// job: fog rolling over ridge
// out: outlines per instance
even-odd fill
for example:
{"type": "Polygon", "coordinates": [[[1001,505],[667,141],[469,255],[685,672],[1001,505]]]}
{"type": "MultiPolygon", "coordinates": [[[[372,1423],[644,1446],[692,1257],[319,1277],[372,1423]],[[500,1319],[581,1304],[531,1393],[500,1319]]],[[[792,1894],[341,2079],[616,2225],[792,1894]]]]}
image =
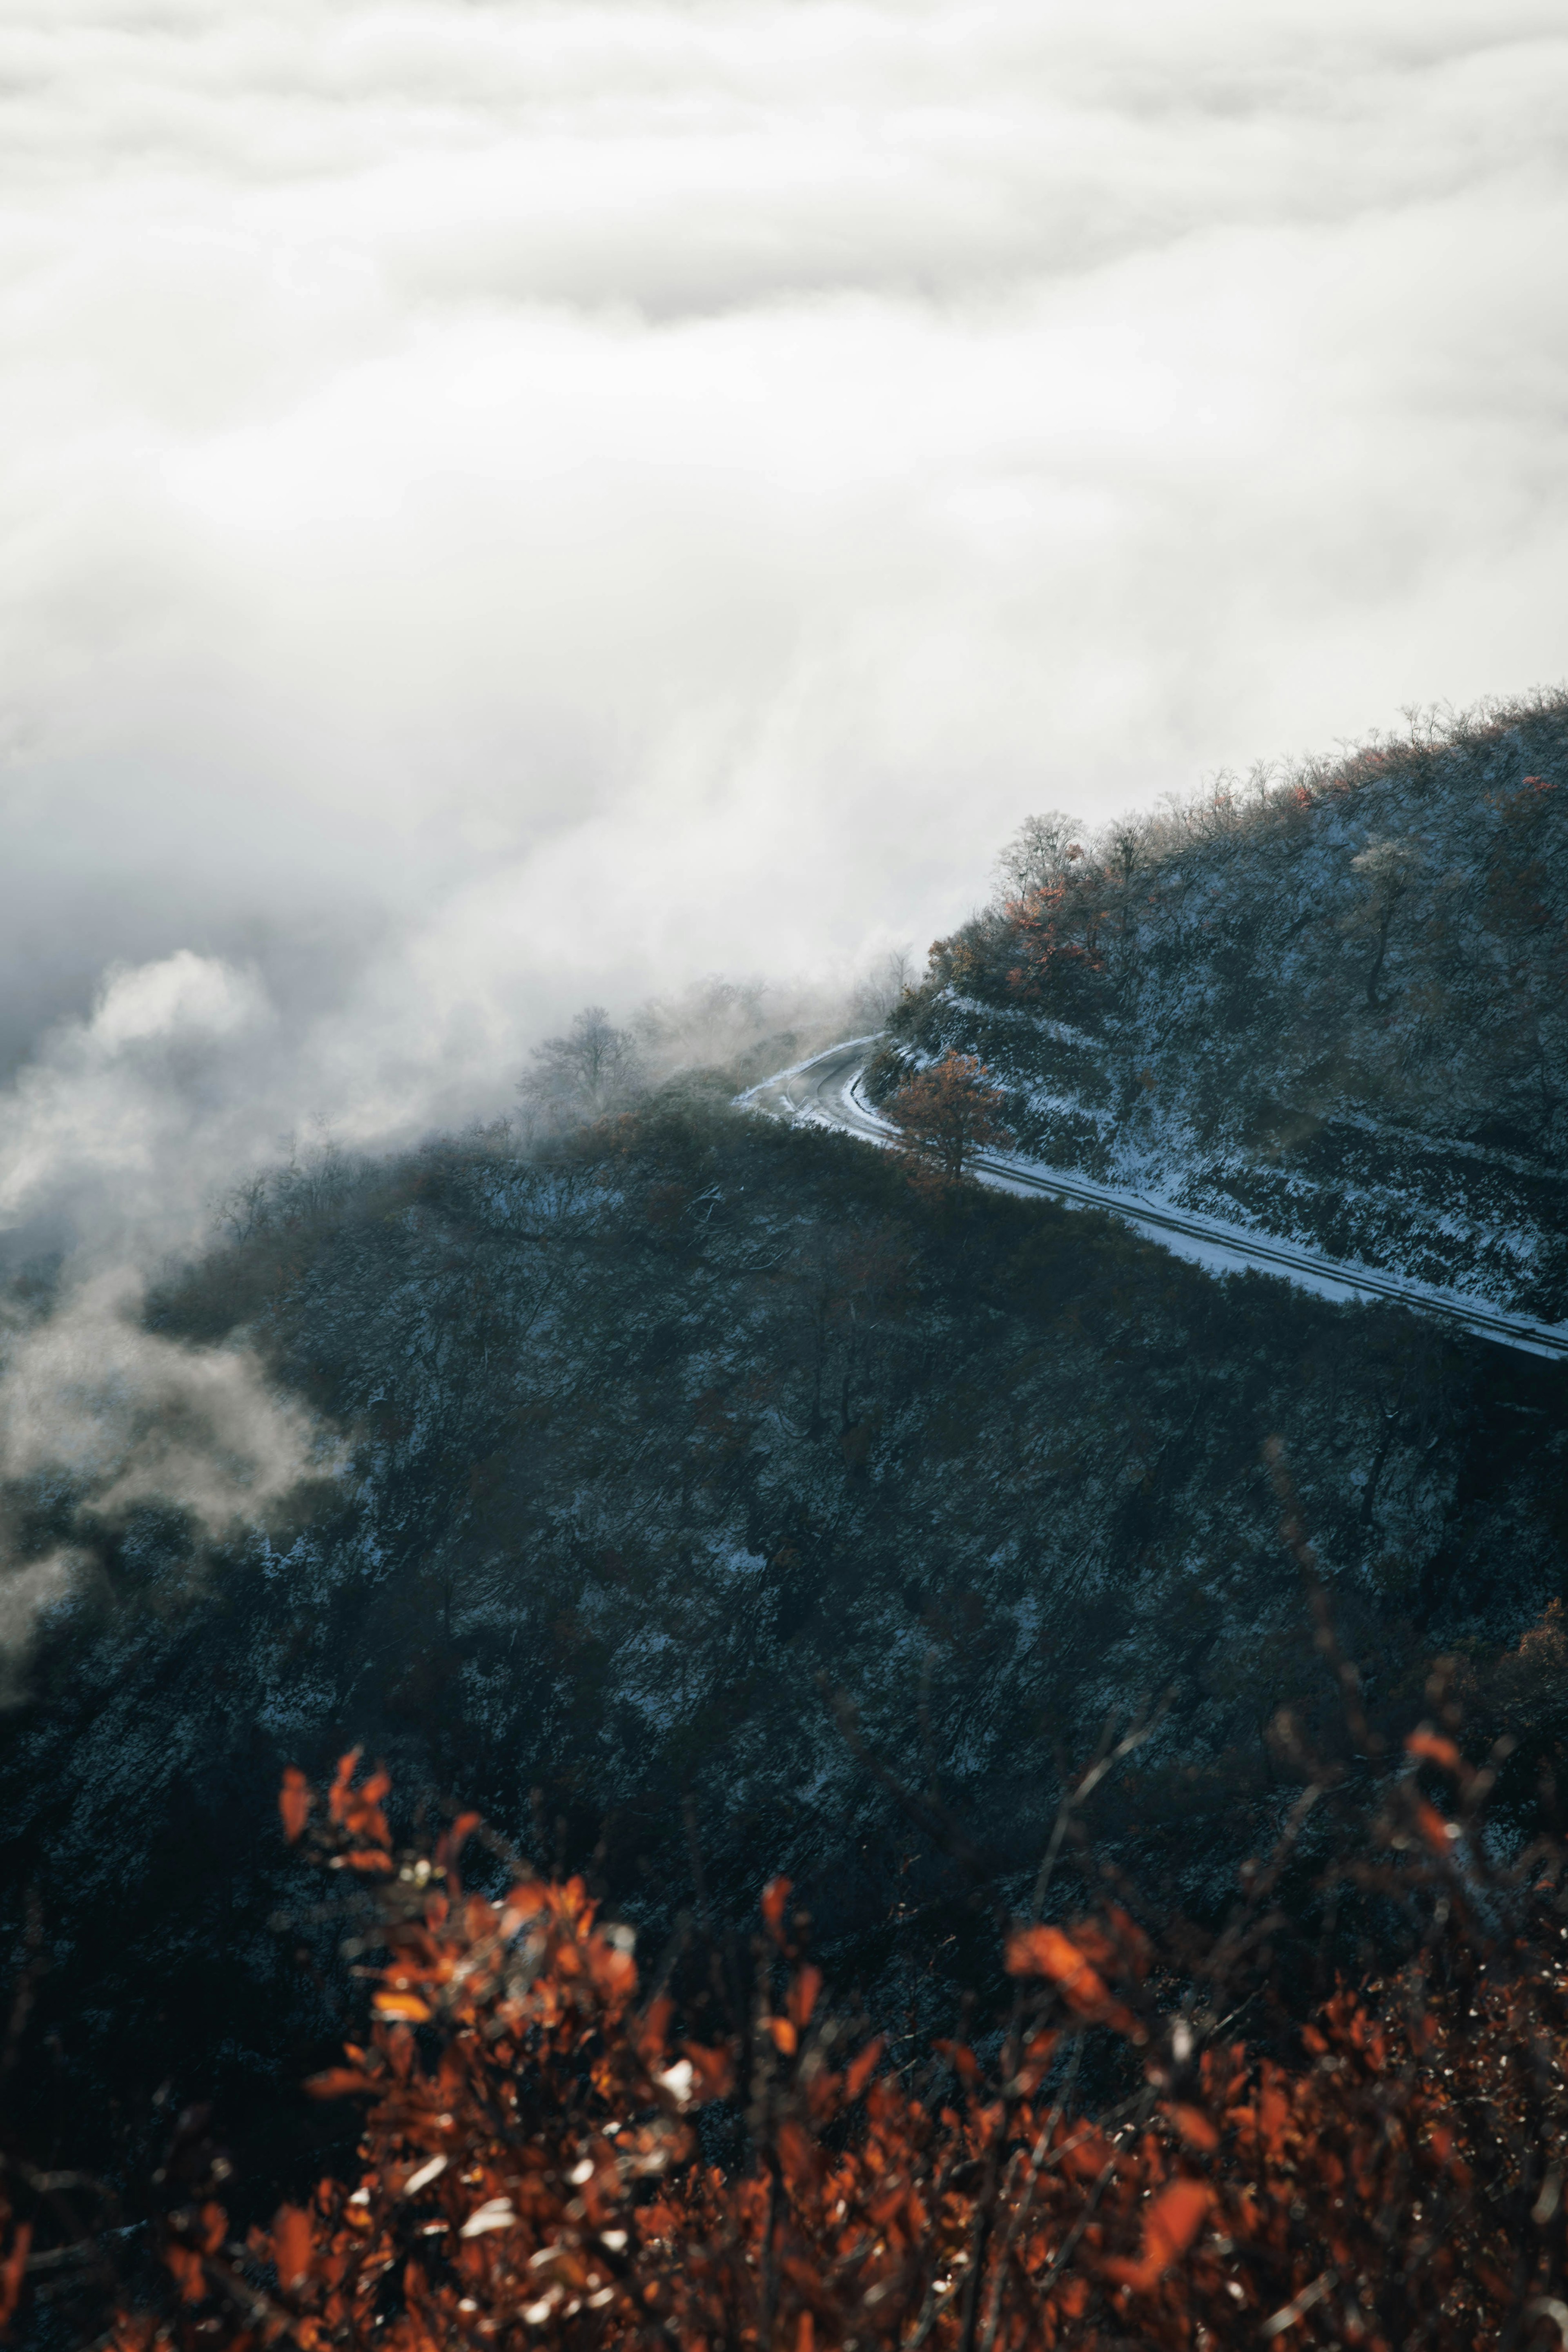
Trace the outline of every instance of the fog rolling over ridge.
{"type": "Polygon", "coordinates": [[[239,1372],[129,1330],[145,1271],[193,1245],[245,1171],[331,1144],[369,1150],[508,1110],[531,1047],[586,1003],[671,1005],[654,1065],[701,1058],[704,975],[774,976],[749,1036],[816,1024],[888,949],[951,930],[984,896],[994,850],[1029,808],[1068,806],[1093,824],[1233,765],[1397,723],[1401,708],[1527,686],[1560,674],[1568,327],[1542,290],[1567,229],[1568,37],[1547,5],[559,5],[22,4],[0,32],[0,1243],[10,1268],[63,1260],[70,1346],[31,1355],[43,1295],[17,1312],[5,1378],[123,1431],[80,1489],[109,1515],[153,1475],[135,1400],[210,1389],[200,1436],[157,1472],[206,1525],[321,1464],[305,1421],[259,1423],[252,1461],[226,1435],[239,1372]]]}
{"type": "MultiPolygon", "coordinates": [[[[923,2037],[999,2053],[986,2177],[1041,2189],[1035,2221],[916,2222],[936,2252],[918,2335],[985,2349],[985,2264],[1055,2276],[1068,2147],[1093,2168],[1058,2090],[1122,2101],[1113,2012],[1075,1962],[1023,2073],[1005,1917],[1072,1927],[1080,1885],[1207,1924],[1250,1976],[1179,1937],[1180,2015],[1131,2056],[1145,2121],[1116,2105],[1104,2127],[1216,2182],[1251,2139],[1189,2140],[1179,2118],[1237,2018],[1264,2051],[1311,1982],[1404,2002],[1371,1917],[1381,1822],[1431,1855],[1418,1885],[1471,1925],[1568,1746],[1568,28],[1559,0],[15,0],[0,12],[0,2335],[25,2288],[49,2352],[68,2343],[484,2333],[466,2280],[526,2284],[504,2324],[597,2336],[622,2326],[593,2273],[560,2305],[534,2259],[616,2256],[614,2296],[700,2179],[637,2108],[550,2157],[571,2234],[525,2244],[543,2210],[524,2140],[379,2165],[372,2208],[327,2186],[365,2118],[305,2092],[342,2037],[434,2059],[468,1964],[383,2008],[360,1927],[434,1934],[521,1856],[675,1997],[668,2048],[737,2056],[691,2160],[787,2170],[784,2123],[868,2062],[930,2118],[923,2037]],[[296,2220],[395,2210],[409,2262],[300,2271],[296,2220]],[[437,1856],[335,1849],[343,1809],[449,1829],[437,1856]],[[832,1132],[837,1069],[881,1122],[832,1132]]],[[[1500,2189],[1531,2282],[1520,2344],[1568,2298],[1567,2098],[1500,2189]]],[[[1192,2333],[1174,2307],[1157,2205],[1086,2183],[1118,2327],[1192,2333]]],[[[1237,2346],[1271,2328],[1370,2338],[1336,2244],[1263,2291],[1239,2229],[1237,2346]]],[[[904,2326],[868,2290],[853,2335],[769,2299],[795,2257],[764,2186],[733,2334],[851,2342],[904,2326]]],[[[1446,2220],[1455,2168],[1415,2105],[1418,2236],[1480,2276],[1446,2220]]],[[[490,1947],[526,2019],[535,1928],[490,1947]]]]}
{"type": "Polygon", "coordinates": [[[529,1045],[591,997],[615,1012],[707,971],[846,972],[882,943],[944,931],[980,897],[994,845],[1035,805],[1100,816],[1261,754],[1320,748],[1423,703],[1526,686],[1561,672],[1564,326],[1542,290],[1565,226],[1561,123],[1568,56],[1559,11],[1542,5],[1077,7],[513,5],[142,6],[13,8],[1,32],[0,696],[5,1215],[135,1222],[326,1120],[351,1143],[500,1108],[529,1045]]]}

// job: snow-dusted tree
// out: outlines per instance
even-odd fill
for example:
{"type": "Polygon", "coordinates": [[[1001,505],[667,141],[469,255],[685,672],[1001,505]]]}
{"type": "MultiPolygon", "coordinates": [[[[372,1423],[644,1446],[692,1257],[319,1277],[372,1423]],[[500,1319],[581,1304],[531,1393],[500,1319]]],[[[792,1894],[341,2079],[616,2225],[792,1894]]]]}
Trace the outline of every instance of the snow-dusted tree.
{"type": "Polygon", "coordinates": [[[1028,816],[997,857],[994,871],[1005,898],[1022,899],[1058,878],[1072,861],[1082,855],[1080,844],[1084,829],[1080,820],[1058,810],[1028,816]]]}
{"type": "Polygon", "coordinates": [[[602,1117],[627,1108],[646,1087],[646,1073],[636,1042],[629,1033],[612,1024],[603,1006],[590,1005],[575,1015],[566,1034],[547,1039],[531,1052],[531,1066],[519,1083],[518,1093],[530,1110],[552,1125],[568,1125],[602,1117]]]}

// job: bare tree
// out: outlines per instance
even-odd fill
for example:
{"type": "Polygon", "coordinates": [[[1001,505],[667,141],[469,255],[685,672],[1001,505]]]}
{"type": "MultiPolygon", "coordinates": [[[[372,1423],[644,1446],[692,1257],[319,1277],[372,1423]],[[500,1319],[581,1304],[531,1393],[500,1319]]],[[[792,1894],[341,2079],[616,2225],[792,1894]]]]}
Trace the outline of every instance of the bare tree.
{"type": "Polygon", "coordinates": [[[547,1039],[531,1052],[531,1066],[519,1083],[518,1093],[529,1108],[552,1125],[565,1125],[605,1116],[628,1107],[645,1088],[647,1081],[641,1056],[630,1033],[612,1025],[605,1007],[592,1004],[575,1015],[566,1034],[547,1039]]]}
{"type": "Polygon", "coordinates": [[[1057,879],[1072,861],[1082,855],[1080,844],[1084,829],[1080,820],[1057,809],[1028,816],[997,857],[994,872],[1005,898],[1021,898],[1057,879]]]}
{"type": "Polygon", "coordinates": [[[912,948],[904,945],[889,950],[880,956],[858,982],[852,1003],[853,1018],[881,1027],[887,1024],[905,993],[916,984],[917,968],[912,948]]]}
{"type": "Polygon", "coordinates": [[[711,973],[689,984],[677,995],[648,1000],[634,1017],[634,1034],[660,1068],[726,1061],[751,1045],[767,1028],[766,985],[757,978],[735,980],[711,973]]]}

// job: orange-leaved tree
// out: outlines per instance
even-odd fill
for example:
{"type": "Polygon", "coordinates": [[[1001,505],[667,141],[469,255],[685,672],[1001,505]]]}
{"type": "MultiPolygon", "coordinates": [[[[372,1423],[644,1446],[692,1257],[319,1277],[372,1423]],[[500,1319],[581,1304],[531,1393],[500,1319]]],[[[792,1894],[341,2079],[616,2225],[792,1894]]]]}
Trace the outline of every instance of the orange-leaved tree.
{"type": "Polygon", "coordinates": [[[434,1846],[393,1847],[381,1775],[361,1784],[351,1755],[323,1801],[293,1773],[283,1790],[284,1829],[341,1877],[385,1958],[373,1975],[371,2027],[310,2089],[363,2107],[357,2161],[238,2241],[212,2179],[186,2179],[158,2242],[168,2285],[160,2308],[125,2306],[102,2342],[107,2352],[435,2351],[437,2347],[638,2347],[638,2352],[1052,2352],[1135,2345],[1184,2352],[1273,2344],[1541,2348],[1568,2334],[1568,2232],[1563,2202],[1568,2094],[1563,1848],[1546,1840],[1503,1863],[1483,1820],[1490,1780],[1429,1724],[1417,1732],[1342,1875],[1418,1923],[1405,1967],[1331,1998],[1297,2029],[1270,2000],[1268,1950],[1280,1926],[1277,1890],[1315,1784],[1216,1933],[1158,1941],[1114,1902],[1074,1921],[1017,1920],[1003,1948],[1016,1993],[995,2052],[939,2042],[926,2063],[894,2064],[881,2040],[833,2012],[782,1879],[763,1892],[761,1934],[727,1955],[729,2020],[698,2038],[682,2020],[668,1967],[645,1986],[626,1929],[602,1925],[580,1879],[548,1885],[513,1861],[486,1896],[463,1888],[459,1859],[479,1819],[462,1814],[434,1846]],[[693,2111],[717,2105],[730,2126],[705,2147],[693,2111]],[[1247,2012],[1272,2048],[1249,2047],[1234,2028],[1247,2012]]]}
{"type": "Polygon", "coordinates": [[[901,1130],[904,1148],[921,1166],[951,1182],[965,1175],[976,1153],[986,1149],[1011,1150],[1016,1143],[1004,1118],[1005,1098],[979,1058],[950,1050],[938,1061],[904,1082],[886,1104],[887,1114],[901,1130]]]}

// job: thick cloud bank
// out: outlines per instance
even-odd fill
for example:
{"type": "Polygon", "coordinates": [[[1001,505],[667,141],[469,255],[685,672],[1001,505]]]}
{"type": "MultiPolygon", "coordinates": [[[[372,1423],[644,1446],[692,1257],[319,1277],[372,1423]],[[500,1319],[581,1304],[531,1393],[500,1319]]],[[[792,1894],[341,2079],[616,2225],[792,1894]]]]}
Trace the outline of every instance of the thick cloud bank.
{"type": "Polygon", "coordinates": [[[1092,817],[1265,752],[1317,748],[1419,702],[1522,688],[1560,675],[1568,322],[1554,288],[1568,234],[1568,38],[1555,4],[1224,0],[18,0],[0,43],[0,718],[5,1099],[0,1215],[16,1226],[171,1224],[209,1181],[319,1116],[363,1139],[500,1105],[531,1040],[589,995],[616,1006],[708,969],[812,971],[949,925],[980,894],[992,852],[1028,807],[1066,804],[1092,817]]]}

